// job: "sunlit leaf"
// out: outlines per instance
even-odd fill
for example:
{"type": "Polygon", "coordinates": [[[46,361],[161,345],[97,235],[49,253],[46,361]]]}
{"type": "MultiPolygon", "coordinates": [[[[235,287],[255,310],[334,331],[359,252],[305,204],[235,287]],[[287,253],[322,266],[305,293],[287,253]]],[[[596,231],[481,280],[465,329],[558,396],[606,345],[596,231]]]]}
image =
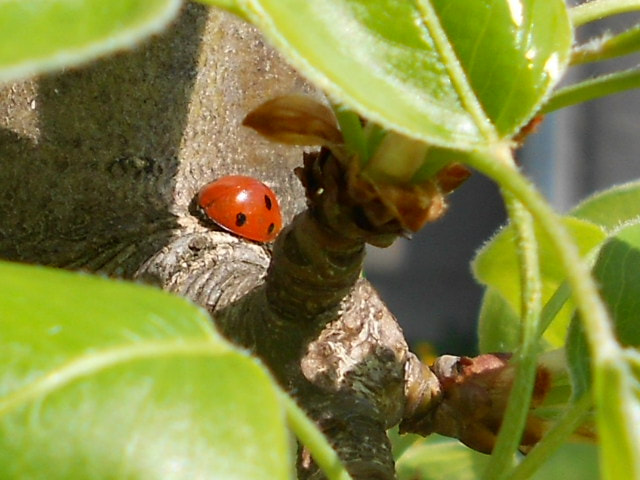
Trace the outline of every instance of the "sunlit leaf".
{"type": "Polygon", "coordinates": [[[0,83],[76,65],[121,48],[130,47],[144,38],[162,29],[177,13],[182,2],[178,0],[5,0],[0,3],[0,83]]]}
{"type": "Polygon", "coordinates": [[[640,217],[640,182],[632,182],[626,184],[618,185],[602,192],[597,193],[580,203],[576,208],[571,211],[571,215],[590,221],[599,225],[609,231],[620,226],[624,223],[640,217]]]}
{"type": "Polygon", "coordinates": [[[244,0],[238,2],[247,16],[286,57],[289,61],[338,102],[343,102],[366,117],[396,131],[442,146],[469,149],[478,147],[512,135],[529,119],[564,71],[568,59],[572,36],[565,5],[562,0],[539,2],[532,0],[421,0],[417,2],[398,2],[394,0],[325,0],[321,2],[303,2],[299,0],[244,0]]]}
{"type": "Polygon", "coordinates": [[[185,301],[154,289],[43,268],[1,263],[0,268],[0,397],[0,477],[4,479],[46,478],[51,480],[82,478],[180,479],[247,478],[279,479],[290,478],[289,448],[282,409],[270,377],[256,361],[233,348],[215,332],[206,313],[185,301]]]}

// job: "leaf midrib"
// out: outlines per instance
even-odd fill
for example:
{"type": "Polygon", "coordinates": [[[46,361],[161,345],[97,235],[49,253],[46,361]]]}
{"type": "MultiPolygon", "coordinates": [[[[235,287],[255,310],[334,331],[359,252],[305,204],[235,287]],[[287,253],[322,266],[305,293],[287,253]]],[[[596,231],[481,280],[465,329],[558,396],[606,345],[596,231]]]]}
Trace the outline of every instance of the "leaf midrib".
{"type": "Polygon", "coordinates": [[[487,143],[492,144],[498,142],[498,135],[475,94],[468,77],[465,73],[446,33],[440,22],[437,14],[429,0],[417,0],[416,5],[422,16],[422,20],[425,30],[425,34],[431,36],[450,78],[463,106],[471,117],[487,143]]]}

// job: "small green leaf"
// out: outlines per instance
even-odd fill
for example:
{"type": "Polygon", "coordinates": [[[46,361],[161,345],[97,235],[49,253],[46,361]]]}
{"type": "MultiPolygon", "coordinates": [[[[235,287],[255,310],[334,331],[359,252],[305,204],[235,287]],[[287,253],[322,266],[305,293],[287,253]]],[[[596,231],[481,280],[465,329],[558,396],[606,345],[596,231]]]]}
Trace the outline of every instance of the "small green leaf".
{"type": "Polygon", "coordinates": [[[417,442],[407,449],[396,463],[397,472],[399,480],[411,480],[415,479],[428,480],[474,480],[479,479],[490,457],[477,452],[465,446],[456,440],[433,434],[427,438],[417,442]]]}
{"type": "MultiPolygon", "coordinates": [[[[484,468],[488,461],[489,456],[473,451],[456,440],[434,435],[415,443],[405,451],[397,461],[398,480],[475,480],[480,479],[484,468]]],[[[568,478],[586,480],[595,480],[599,479],[596,449],[593,445],[582,445],[567,444],[560,448],[554,456],[538,470],[531,480],[564,480],[568,478]],[[567,472],[571,472],[571,477],[567,477],[567,472]]]]}
{"type": "Polygon", "coordinates": [[[600,293],[611,314],[617,339],[621,343],[619,351],[605,352],[604,360],[594,360],[588,349],[582,326],[574,319],[567,341],[567,351],[570,361],[571,374],[574,390],[579,393],[593,385],[597,416],[598,433],[602,448],[603,479],[640,478],[640,460],[637,453],[640,449],[640,433],[637,428],[640,417],[640,364],[638,351],[631,348],[640,346],[640,330],[637,325],[640,314],[640,223],[632,223],[623,227],[607,240],[600,250],[593,272],[594,276],[600,287],[600,293]]]}
{"type": "Polygon", "coordinates": [[[0,476],[4,479],[44,478],[49,480],[78,478],[183,479],[203,478],[276,479],[291,478],[288,436],[279,397],[269,375],[255,360],[236,350],[215,332],[207,315],[184,300],[151,288],[37,267],[0,263],[0,385],[0,476]]]}
{"type": "Polygon", "coordinates": [[[337,102],[345,104],[367,118],[395,131],[440,146],[468,150],[490,144],[513,134],[531,117],[563,72],[568,61],[572,35],[565,4],[562,0],[539,2],[532,0],[421,0],[417,2],[400,2],[393,0],[327,0],[303,3],[298,0],[245,0],[240,2],[246,15],[291,62],[337,102]]]}
{"type": "Polygon", "coordinates": [[[502,352],[514,352],[520,343],[521,335],[521,330],[520,317],[500,293],[492,287],[487,287],[483,297],[479,318],[478,333],[479,331],[479,349],[481,353],[502,352]]]}
{"type": "Polygon", "coordinates": [[[597,193],[580,203],[576,208],[571,211],[571,215],[594,223],[610,231],[629,221],[633,220],[640,216],[640,182],[637,181],[615,186],[602,192],[597,193]]]}
{"type": "Polygon", "coordinates": [[[166,26],[171,19],[175,17],[181,4],[179,0],[5,0],[0,5],[0,82],[6,82],[82,63],[118,49],[129,47],[166,26]]]}
{"type": "Polygon", "coordinates": [[[245,18],[244,14],[240,5],[241,0],[196,0],[199,2],[205,4],[211,5],[228,11],[240,17],[245,18]]]}
{"type": "Polygon", "coordinates": [[[414,444],[417,442],[422,442],[425,437],[415,434],[400,434],[397,426],[387,431],[392,447],[393,458],[397,460],[414,444]]]}
{"type": "Polygon", "coordinates": [[[599,254],[593,273],[600,286],[600,293],[608,306],[614,322],[617,338],[622,345],[640,347],[640,330],[638,321],[640,317],[640,223],[634,223],[623,228],[606,242],[599,254]]]}
{"type": "MultiPolygon", "coordinates": [[[[640,329],[637,322],[640,317],[640,223],[634,223],[626,226],[609,238],[600,251],[593,270],[593,274],[600,287],[601,296],[607,305],[613,321],[617,339],[624,346],[640,347],[640,329]]],[[[572,321],[567,340],[567,350],[574,389],[578,393],[585,391],[591,383],[591,362],[581,322],[576,316],[572,321]]],[[[601,205],[609,203],[604,200],[620,200],[616,195],[603,198],[601,205]]]]}
{"type": "Polygon", "coordinates": [[[637,426],[640,421],[640,356],[636,351],[634,355],[627,355],[625,361],[615,361],[594,365],[597,388],[595,392],[598,433],[601,449],[602,476],[603,480],[634,479],[640,478],[640,431],[637,426]]]}
{"type": "MultiPolygon", "coordinates": [[[[622,239],[614,235],[600,252],[594,268],[594,274],[603,287],[606,302],[613,302],[613,314],[616,325],[620,320],[621,333],[629,344],[638,345],[633,320],[625,312],[635,300],[637,294],[634,290],[636,286],[631,283],[627,277],[637,275],[637,241],[632,237],[637,236],[637,226],[632,225],[618,232],[622,235],[622,239]]],[[[640,216],[640,182],[636,181],[614,187],[595,194],[582,202],[572,211],[571,215],[596,223],[607,231],[612,232],[640,216]]],[[[567,352],[571,372],[574,394],[580,394],[591,386],[591,373],[589,353],[583,329],[578,318],[574,318],[567,339],[567,352]]]]}
{"type": "Polygon", "coordinates": [[[566,344],[566,351],[571,382],[572,390],[572,397],[577,398],[588,392],[591,386],[591,378],[592,372],[590,364],[589,348],[582,324],[578,317],[574,315],[570,323],[566,344]]]}
{"type": "MultiPolygon", "coordinates": [[[[479,332],[480,345],[492,347],[510,345],[514,340],[514,328],[519,329],[519,319],[517,314],[521,308],[521,286],[517,255],[512,227],[506,227],[478,252],[472,264],[473,272],[479,281],[493,290],[491,298],[485,298],[492,303],[487,307],[483,306],[479,332]],[[490,315],[499,315],[507,310],[515,313],[504,318],[484,318],[490,315]],[[506,325],[496,328],[498,322],[509,322],[518,321],[516,326],[506,325]],[[496,295],[501,296],[506,305],[500,307],[496,295]]],[[[543,303],[548,301],[563,281],[565,277],[555,250],[546,237],[536,230],[541,262],[541,273],[543,285],[543,303]]],[[[605,235],[600,227],[586,221],[568,217],[564,224],[569,228],[582,254],[585,255],[604,240],[605,235]]],[[[573,309],[568,301],[545,332],[544,339],[554,348],[564,345],[567,330],[573,309]]]]}
{"type": "Polygon", "coordinates": [[[576,444],[568,443],[563,446],[546,462],[541,467],[531,478],[531,480],[567,480],[571,478],[583,480],[600,480],[598,461],[597,446],[589,444],[576,444]]]}

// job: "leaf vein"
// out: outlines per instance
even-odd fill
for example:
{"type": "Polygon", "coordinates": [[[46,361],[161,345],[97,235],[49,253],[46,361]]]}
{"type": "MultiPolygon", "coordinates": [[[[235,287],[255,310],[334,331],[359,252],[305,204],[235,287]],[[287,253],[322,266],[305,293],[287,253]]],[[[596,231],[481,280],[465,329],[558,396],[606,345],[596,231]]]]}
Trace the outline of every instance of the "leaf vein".
{"type": "Polygon", "coordinates": [[[215,356],[233,351],[210,341],[188,341],[180,340],[146,342],[143,346],[139,344],[107,349],[77,357],[61,365],[35,380],[4,397],[0,402],[0,417],[25,404],[30,401],[47,395],[79,379],[100,371],[135,360],[173,356],[215,356]]]}

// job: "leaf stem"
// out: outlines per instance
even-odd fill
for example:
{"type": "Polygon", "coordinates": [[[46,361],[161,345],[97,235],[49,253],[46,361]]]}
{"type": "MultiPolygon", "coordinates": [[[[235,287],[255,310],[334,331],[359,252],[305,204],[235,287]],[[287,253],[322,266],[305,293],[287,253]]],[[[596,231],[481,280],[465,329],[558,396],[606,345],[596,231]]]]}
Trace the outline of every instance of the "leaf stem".
{"type": "Polygon", "coordinates": [[[538,337],[542,336],[555,317],[571,296],[571,289],[565,279],[557,288],[542,309],[538,330],[538,337]]]}
{"type": "Polygon", "coordinates": [[[525,480],[531,478],[532,474],[561,446],[580,424],[592,406],[591,393],[587,392],[569,407],[565,415],[543,438],[527,455],[524,459],[513,471],[508,480],[525,480]]]}
{"type": "MultiPolygon", "coordinates": [[[[571,296],[571,289],[567,281],[564,279],[554,292],[552,296],[548,299],[541,312],[540,321],[538,327],[538,337],[542,336],[555,317],[571,296]]],[[[584,257],[584,261],[590,270],[591,270],[597,258],[599,247],[595,247],[588,255],[584,257]]]]}
{"type": "Polygon", "coordinates": [[[570,65],[576,65],[605,60],[637,52],[640,48],[640,24],[635,26],[623,32],[613,36],[606,35],[601,38],[593,39],[584,44],[579,45],[573,49],[570,61],[570,65]]]}
{"type": "MultiPolygon", "coordinates": [[[[533,219],[520,202],[509,191],[503,193],[511,222],[515,227],[522,286],[522,320],[520,348],[511,361],[516,363],[515,377],[498,437],[489,463],[484,473],[485,479],[500,479],[506,477],[514,460],[527,420],[534,384],[537,367],[538,339],[542,292],[542,284],[540,272],[537,241],[535,236],[533,219]]],[[[503,150],[511,156],[503,162],[514,164],[510,150],[503,150]]]]}
{"type": "Polygon", "coordinates": [[[573,7],[569,11],[571,21],[574,27],[578,27],[587,23],[618,14],[638,10],[640,10],[640,0],[592,0],[573,7]]]}
{"type": "MultiPolygon", "coordinates": [[[[612,433],[623,431],[631,441],[621,440],[624,445],[632,444],[637,441],[628,425],[628,420],[614,416],[615,421],[612,422],[611,408],[607,404],[612,395],[622,392],[627,395],[631,391],[629,377],[625,371],[626,364],[623,351],[617,343],[607,311],[585,262],[580,257],[579,252],[569,233],[558,216],[534,187],[519,172],[499,160],[505,156],[499,152],[477,151],[468,156],[467,163],[493,179],[504,189],[509,191],[522,202],[537,221],[557,252],[571,288],[576,306],[581,316],[594,368],[593,379],[593,389],[598,410],[596,419],[603,436],[603,445],[602,456],[605,478],[621,478],[613,475],[621,465],[623,469],[638,461],[627,455],[620,462],[610,453],[617,449],[612,433]]],[[[496,148],[509,148],[505,145],[496,148]]]]}
{"type": "Polygon", "coordinates": [[[640,70],[636,69],[631,69],[597,77],[586,81],[557,90],[553,95],[543,106],[540,112],[544,114],[573,105],[628,90],[640,87],[640,70]]]}
{"type": "Polygon", "coordinates": [[[317,427],[314,422],[309,419],[305,413],[289,395],[280,390],[280,396],[285,408],[286,416],[290,427],[300,441],[309,451],[317,464],[329,480],[353,480],[335,451],[324,436],[317,427]]]}

